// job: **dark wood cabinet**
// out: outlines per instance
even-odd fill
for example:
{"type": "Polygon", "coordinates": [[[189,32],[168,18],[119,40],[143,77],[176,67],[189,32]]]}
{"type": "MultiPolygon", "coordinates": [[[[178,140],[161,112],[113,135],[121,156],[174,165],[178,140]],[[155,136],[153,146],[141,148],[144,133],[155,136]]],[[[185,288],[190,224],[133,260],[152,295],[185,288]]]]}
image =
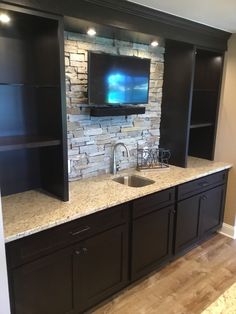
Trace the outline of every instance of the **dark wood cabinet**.
{"type": "Polygon", "coordinates": [[[224,210],[226,187],[227,186],[223,185],[215,188],[204,193],[200,196],[200,206],[201,212],[200,210],[199,232],[199,238],[203,238],[209,234],[216,231],[217,230],[222,226],[224,210]]]}
{"type": "Polygon", "coordinates": [[[227,173],[225,171],[206,177],[206,179],[199,179],[186,184],[179,188],[179,197],[187,197],[184,195],[193,194],[194,192],[194,186],[197,194],[188,198],[178,202],[177,206],[174,249],[175,254],[178,254],[187,250],[195,244],[216,231],[222,226],[223,220],[226,186],[227,173]],[[209,189],[213,183],[215,185],[217,181],[219,186],[209,189]],[[200,187],[201,193],[198,193],[200,187]],[[205,192],[201,191],[205,189],[205,192]]]}
{"type": "Polygon", "coordinates": [[[175,254],[189,248],[198,241],[199,229],[200,205],[200,196],[198,195],[182,201],[178,203],[177,208],[176,220],[175,237],[174,250],[175,254]]]}
{"type": "Polygon", "coordinates": [[[17,314],[76,314],[81,313],[126,286],[128,282],[128,247],[129,243],[128,236],[128,226],[129,207],[127,203],[112,208],[66,224],[14,242],[7,245],[7,253],[12,313],[17,314]]]}
{"type": "Polygon", "coordinates": [[[74,313],[75,303],[73,292],[73,271],[74,254],[74,248],[71,247],[38,259],[13,270],[10,273],[10,283],[12,300],[12,313],[19,314],[70,314],[74,313]]]}
{"type": "Polygon", "coordinates": [[[160,133],[160,145],[171,150],[171,158],[170,163],[182,167],[187,167],[187,161],[188,155],[211,160],[214,158],[215,139],[216,135],[220,93],[224,54],[220,52],[208,50],[189,44],[166,40],[165,67],[163,89],[162,114],[160,133]]]}
{"type": "Polygon", "coordinates": [[[215,138],[216,136],[219,101],[221,85],[221,81],[223,68],[223,53],[201,49],[196,47],[195,50],[195,71],[194,75],[192,96],[191,115],[190,128],[188,146],[188,155],[201,158],[213,160],[214,158],[215,138]]]}
{"type": "Polygon", "coordinates": [[[9,243],[6,246],[12,314],[75,314],[84,313],[89,309],[138,279],[162,267],[219,229],[222,226],[227,178],[227,171],[222,171],[149,195],[93,214],[9,243]]]}
{"type": "Polygon", "coordinates": [[[74,298],[76,302],[76,307],[79,313],[81,313],[85,310],[103,300],[107,297],[118,291],[126,285],[128,281],[128,233],[127,226],[119,226],[95,236],[79,244],[75,247],[74,268],[74,291],[75,293],[74,298]]]}
{"type": "Polygon", "coordinates": [[[8,195],[32,189],[40,189],[65,201],[68,201],[68,187],[66,117],[64,86],[64,44],[63,21],[61,17],[8,5],[1,3],[0,9],[9,14],[12,21],[8,24],[2,24],[0,31],[0,184],[2,195],[8,195]]]}
{"type": "MultiPolygon", "coordinates": [[[[173,221],[175,211],[173,205],[158,209],[158,203],[155,210],[153,206],[153,200],[158,199],[163,201],[163,198],[159,196],[162,192],[164,196],[169,194],[172,195],[172,190],[168,190],[155,194],[149,197],[145,197],[140,200],[134,201],[133,208],[134,218],[132,222],[132,235],[131,246],[132,250],[131,257],[131,277],[133,281],[156,269],[169,261],[172,254],[173,221]],[[136,210],[139,209],[139,217],[135,217],[136,210]],[[141,209],[140,205],[142,205],[143,215],[141,215],[141,209]]],[[[169,199],[168,203],[171,203],[171,199],[169,199]]]]}

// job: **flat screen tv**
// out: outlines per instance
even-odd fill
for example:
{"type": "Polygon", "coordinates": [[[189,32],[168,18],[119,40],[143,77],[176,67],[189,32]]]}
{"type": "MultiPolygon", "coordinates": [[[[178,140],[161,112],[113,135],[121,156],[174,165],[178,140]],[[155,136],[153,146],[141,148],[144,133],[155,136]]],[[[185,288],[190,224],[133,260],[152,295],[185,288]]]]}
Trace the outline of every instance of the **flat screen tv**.
{"type": "Polygon", "coordinates": [[[150,67],[150,59],[145,59],[136,57],[122,56],[93,52],[89,52],[88,86],[88,92],[89,104],[94,105],[109,105],[113,106],[126,105],[147,104],[148,102],[149,87],[150,67]]]}

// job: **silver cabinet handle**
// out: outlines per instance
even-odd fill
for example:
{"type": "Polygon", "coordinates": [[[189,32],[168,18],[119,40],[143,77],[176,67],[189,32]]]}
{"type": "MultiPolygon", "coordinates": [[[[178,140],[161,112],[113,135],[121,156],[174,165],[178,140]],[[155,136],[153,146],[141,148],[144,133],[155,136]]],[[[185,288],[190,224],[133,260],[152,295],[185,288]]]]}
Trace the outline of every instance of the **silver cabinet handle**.
{"type": "Polygon", "coordinates": [[[91,228],[89,226],[85,226],[84,228],[77,231],[72,231],[70,232],[71,236],[76,236],[81,234],[82,233],[89,231],[91,228]]]}
{"type": "Polygon", "coordinates": [[[198,184],[202,187],[205,187],[209,185],[210,184],[206,181],[202,182],[198,184]]]}

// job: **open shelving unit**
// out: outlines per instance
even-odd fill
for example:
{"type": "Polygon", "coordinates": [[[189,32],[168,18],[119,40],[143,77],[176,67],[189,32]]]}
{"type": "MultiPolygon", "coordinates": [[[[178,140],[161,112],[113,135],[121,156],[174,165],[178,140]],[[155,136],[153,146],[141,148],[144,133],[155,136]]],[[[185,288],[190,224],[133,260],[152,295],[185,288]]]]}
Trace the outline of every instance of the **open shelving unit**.
{"type": "Polygon", "coordinates": [[[67,150],[66,137],[66,122],[64,92],[63,32],[61,17],[46,14],[11,6],[0,4],[0,8],[9,14],[12,22],[0,25],[0,184],[2,195],[4,196],[33,189],[39,189],[66,201],[68,200],[67,150]]]}
{"type": "Polygon", "coordinates": [[[162,114],[160,136],[160,146],[171,150],[171,155],[170,164],[183,167],[187,167],[188,156],[192,156],[211,160],[214,158],[215,140],[216,135],[220,93],[223,65],[224,52],[220,51],[209,50],[186,43],[182,43],[171,40],[167,40],[165,50],[165,65],[163,89],[162,114]]]}
{"type": "Polygon", "coordinates": [[[223,62],[223,57],[222,53],[200,49],[196,48],[195,55],[195,63],[193,87],[192,97],[191,116],[190,129],[189,133],[188,154],[192,156],[208,159],[214,159],[215,136],[217,123],[218,108],[223,62]]]}

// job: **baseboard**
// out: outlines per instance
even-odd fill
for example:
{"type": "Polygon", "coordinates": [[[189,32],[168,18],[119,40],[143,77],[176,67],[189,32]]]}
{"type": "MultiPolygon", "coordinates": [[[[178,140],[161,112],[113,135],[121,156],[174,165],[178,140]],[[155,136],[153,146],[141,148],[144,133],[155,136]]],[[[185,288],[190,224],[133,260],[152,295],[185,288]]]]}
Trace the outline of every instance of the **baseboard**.
{"type": "Polygon", "coordinates": [[[223,223],[222,227],[219,231],[219,233],[224,235],[233,239],[236,239],[236,226],[232,226],[228,224],[224,223],[223,223]]]}

